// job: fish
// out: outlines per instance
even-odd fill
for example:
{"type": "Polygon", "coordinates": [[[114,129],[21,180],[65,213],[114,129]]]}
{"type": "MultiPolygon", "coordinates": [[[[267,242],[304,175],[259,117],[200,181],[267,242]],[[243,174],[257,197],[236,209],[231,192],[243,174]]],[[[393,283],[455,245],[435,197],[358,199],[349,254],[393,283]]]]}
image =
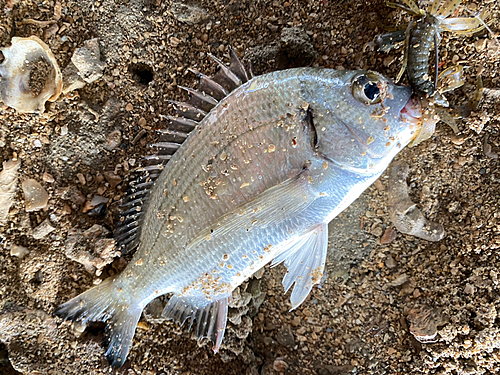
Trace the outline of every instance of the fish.
{"type": "Polygon", "coordinates": [[[160,130],[160,141],[154,145],[157,151],[143,168],[145,174],[138,179],[125,203],[127,208],[122,214],[116,238],[123,251],[135,251],[131,261],[123,271],[59,306],[54,313],[59,317],[85,324],[92,321],[106,321],[109,345],[105,354],[111,366],[120,368],[126,360],[141,313],[148,303],[161,295],[172,294],[161,315],[183,325],[188,319],[197,339],[208,338],[214,342],[213,351],[218,352],[224,336],[229,302],[233,290],[268,263],[274,266],[282,263],[288,268],[282,282],[286,293],[290,290],[291,310],[300,306],[323,275],[328,244],[328,223],[347,207],[384,172],[393,158],[418,135],[424,124],[423,109],[410,88],[397,85],[377,72],[362,70],[339,70],[305,67],[273,72],[255,77],[232,49],[229,66],[211,55],[220,68],[213,79],[197,72],[199,89],[182,88],[191,95],[188,103],[172,102],[178,115],[165,117],[171,123],[166,130],[160,130]]]}

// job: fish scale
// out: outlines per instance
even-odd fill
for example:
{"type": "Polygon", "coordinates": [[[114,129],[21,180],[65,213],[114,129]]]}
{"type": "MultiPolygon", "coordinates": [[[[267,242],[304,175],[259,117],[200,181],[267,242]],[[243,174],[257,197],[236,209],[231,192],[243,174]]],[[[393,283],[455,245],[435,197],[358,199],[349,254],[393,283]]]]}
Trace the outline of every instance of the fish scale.
{"type": "Polygon", "coordinates": [[[167,164],[154,164],[150,157],[144,173],[132,187],[117,233],[118,242],[126,250],[138,248],[124,271],[60,306],[55,313],[64,318],[83,322],[107,320],[109,331],[107,356],[112,366],[121,366],[126,359],[141,312],[150,301],[163,294],[173,293],[163,312],[164,316],[182,324],[191,317],[190,326],[196,321],[195,338],[212,338],[215,352],[220,348],[226,326],[228,302],[234,289],[267,263],[284,263],[288,271],[283,280],[285,291],[292,289],[290,300],[292,309],[299,306],[322,278],[328,242],[327,224],[351,203],[380,176],[397,153],[417,135],[422,125],[420,103],[412,98],[410,89],[397,86],[377,73],[365,71],[340,71],[312,68],[299,68],[252,77],[232,50],[230,69],[215,58],[221,69],[212,79],[199,74],[201,90],[187,90],[192,98],[185,104],[174,102],[179,117],[167,117],[173,129],[161,132],[157,159],[167,164]],[[197,124],[180,148],[169,138],[189,123],[197,124]],[[197,123],[200,106],[210,112],[197,123]],[[217,100],[224,91],[230,92],[225,98],[217,100]],[[184,107],[190,120],[182,116],[184,107]]]}
{"type": "MultiPolygon", "coordinates": [[[[219,107],[220,111],[215,111],[199,126],[203,129],[197,130],[199,137],[190,137],[184,145],[184,153],[176,153],[170,162],[171,173],[163,175],[156,183],[168,190],[169,197],[174,196],[173,200],[164,199],[163,191],[159,188],[153,192],[149,202],[160,202],[157,211],[166,214],[178,214],[190,216],[188,210],[202,211],[195,205],[206,199],[206,194],[200,185],[208,179],[209,173],[205,172],[202,167],[210,159],[214,160],[214,169],[220,162],[220,154],[225,152],[236,159],[238,170],[234,171],[229,167],[230,176],[221,175],[220,170],[216,171],[217,177],[223,179],[235,192],[226,192],[230,199],[220,197],[211,207],[208,218],[198,216],[192,227],[186,233],[184,228],[189,227],[188,220],[184,225],[177,224],[176,228],[184,234],[180,240],[186,243],[174,242],[173,247],[179,248],[189,241],[191,233],[196,233],[199,229],[204,227],[212,220],[222,215],[229,209],[239,205],[267,188],[285,180],[296,171],[301,169],[306,159],[302,158],[293,162],[293,154],[302,153],[301,148],[291,148],[291,141],[287,140],[286,145],[281,145],[280,134],[280,128],[276,128],[276,120],[287,113],[290,107],[290,102],[285,99],[280,110],[273,112],[267,111],[264,115],[250,117],[246,126],[239,128],[235,126],[230,134],[242,133],[236,140],[252,145],[258,144],[265,139],[272,140],[280,150],[273,155],[264,153],[256,146],[242,150],[237,147],[229,152],[227,143],[223,142],[226,138],[219,135],[219,128],[225,128],[231,124],[231,119],[234,113],[243,118],[251,111],[252,103],[241,106],[238,100],[232,102],[230,108],[219,107]],[[273,168],[278,175],[272,177],[272,181],[264,185],[267,173],[263,174],[263,180],[254,177],[260,166],[269,163],[266,159],[277,160],[274,156],[282,153],[281,148],[287,148],[286,156],[289,164],[294,164],[292,171],[282,170],[278,164],[273,168]],[[240,188],[245,181],[241,179],[242,174],[255,179],[254,183],[246,189],[240,188]],[[164,180],[180,174],[190,177],[177,182],[177,186],[173,186],[171,181],[164,180]],[[250,175],[248,169],[244,169],[241,160],[247,160],[253,157],[252,161],[244,166],[252,168],[250,175]],[[182,198],[189,195],[189,202],[185,203],[182,198]],[[218,128],[211,124],[216,120],[218,128]],[[246,131],[250,127],[254,129],[250,132],[246,131]],[[245,154],[236,155],[244,150],[245,154]],[[237,181],[231,181],[228,177],[231,177],[237,181]],[[212,146],[212,142],[220,142],[212,146]],[[197,152],[200,148],[205,152],[197,152]],[[191,157],[190,163],[185,162],[191,157]],[[269,133],[270,130],[278,134],[269,133]],[[171,207],[177,208],[172,211],[171,207]]],[[[151,215],[145,220],[144,225],[152,233],[157,233],[156,238],[164,231],[164,222],[155,215],[151,215]]],[[[261,93],[254,99],[257,103],[267,96],[273,96],[273,91],[282,90],[278,87],[261,93]]],[[[268,80],[273,81],[276,77],[267,77],[263,82],[264,86],[268,80]]],[[[141,242],[142,247],[151,247],[147,242],[141,242]]]]}
{"type": "MultiPolygon", "coordinates": [[[[206,271],[206,265],[198,269],[190,269],[195,263],[185,259],[185,248],[197,233],[230,210],[253,198],[270,187],[283,182],[300,171],[308,158],[314,154],[304,146],[310,144],[301,128],[300,101],[298,105],[290,100],[294,94],[287,79],[281,86],[251,91],[252,97],[248,99],[245,86],[240,87],[241,95],[235,92],[236,99],[227,107],[219,106],[201,124],[196,137],[190,137],[183,146],[183,152],[176,153],[170,161],[171,173],[165,174],[156,181],[158,187],[153,191],[148,204],[164,215],[179,215],[182,219],[182,223],[174,222],[174,233],[165,238],[166,225],[165,220],[153,214],[148,216],[143,225],[147,230],[132,263],[139,257],[143,249],[150,249],[148,259],[155,259],[165,252],[164,247],[171,249],[167,254],[178,261],[165,264],[169,273],[180,275],[175,277],[180,285],[188,284],[206,271]],[[213,172],[221,181],[220,185],[227,185],[227,191],[216,199],[211,199],[200,184],[206,182],[212,172],[206,172],[202,167],[209,159],[213,160],[213,172]],[[276,92],[288,92],[286,96],[279,101],[275,101],[273,109],[262,112],[262,106],[254,115],[250,115],[254,104],[261,103],[267,97],[273,97],[276,92]],[[230,169],[229,176],[224,176],[221,172],[226,169],[226,163],[222,163],[220,159],[222,151],[229,155],[229,161],[234,159],[238,168],[234,171],[230,169]],[[172,185],[171,176],[182,174],[190,177],[172,185]],[[234,125],[232,119],[235,114],[240,118],[249,118],[240,126],[234,125]],[[279,150],[272,153],[262,152],[272,143],[279,150]],[[302,137],[298,141],[300,146],[292,147],[292,137],[302,137]],[[182,279],[182,274],[195,274],[191,280],[182,279]],[[290,113],[296,117],[295,123],[285,118],[290,113]],[[263,172],[261,165],[270,171],[274,171],[273,175],[263,172]],[[241,187],[244,183],[249,183],[250,177],[254,180],[249,186],[241,187]],[[239,142],[243,144],[242,148],[230,146],[239,142]],[[163,194],[164,188],[168,190],[167,200],[163,194]],[[190,196],[188,203],[182,200],[185,196],[190,196]],[[205,145],[202,152],[196,152],[201,146],[205,145]],[[282,117],[283,125],[277,125],[282,117]],[[284,158],[275,158],[281,154],[284,158]],[[149,243],[150,237],[155,242],[149,243]],[[264,177],[259,179],[258,174],[264,177]]],[[[210,246],[200,249],[200,254],[189,252],[189,258],[210,259],[208,263],[218,265],[222,259],[224,248],[220,249],[216,253],[210,246]]],[[[266,88],[269,82],[280,82],[280,78],[275,75],[251,82],[266,88]]],[[[172,289],[172,281],[164,276],[165,288],[155,284],[155,289],[172,289]]],[[[145,284],[137,287],[146,290],[152,286],[145,279],[145,284]]],[[[140,266],[147,272],[151,272],[145,260],[140,266]]],[[[165,275],[165,271],[160,268],[154,272],[165,275]]],[[[300,85],[294,84],[300,89],[300,85]]]]}

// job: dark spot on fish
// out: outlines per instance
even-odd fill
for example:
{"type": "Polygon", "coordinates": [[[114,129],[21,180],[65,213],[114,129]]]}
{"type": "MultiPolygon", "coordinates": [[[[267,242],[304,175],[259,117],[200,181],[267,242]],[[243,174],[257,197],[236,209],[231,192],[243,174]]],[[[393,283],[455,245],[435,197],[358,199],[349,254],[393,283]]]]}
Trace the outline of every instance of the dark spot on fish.
{"type": "Polygon", "coordinates": [[[308,130],[310,134],[309,134],[311,146],[315,149],[317,147],[318,141],[317,133],[315,125],[313,120],[314,118],[313,110],[312,110],[311,106],[308,106],[306,110],[304,112],[303,125],[303,129],[307,131],[308,130]]]}

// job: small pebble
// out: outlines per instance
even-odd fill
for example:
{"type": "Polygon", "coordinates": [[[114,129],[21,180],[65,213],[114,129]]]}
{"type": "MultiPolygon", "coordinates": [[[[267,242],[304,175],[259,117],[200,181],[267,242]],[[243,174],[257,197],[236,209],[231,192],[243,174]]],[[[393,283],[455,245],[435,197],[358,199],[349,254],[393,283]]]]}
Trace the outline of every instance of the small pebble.
{"type": "Polygon", "coordinates": [[[393,257],[389,255],[386,259],[385,262],[385,266],[390,269],[395,268],[397,264],[393,257]]]}
{"type": "Polygon", "coordinates": [[[67,215],[71,214],[72,211],[70,206],[66,204],[63,206],[62,213],[63,215],[67,215]]]}
{"type": "Polygon", "coordinates": [[[138,122],[138,125],[143,128],[146,127],[147,123],[147,120],[143,117],[141,117],[138,122]]]}
{"type": "Polygon", "coordinates": [[[475,47],[478,52],[481,52],[486,46],[487,39],[480,39],[476,41],[475,40],[474,45],[475,47]]]}
{"type": "Polygon", "coordinates": [[[100,183],[104,181],[104,176],[102,174],[98,173],[97,172],[95,179],[97,183],[100,183]]]}
{"type": "Polygon", "coordinates": [[[400,286],[407,282],[409,279],[408,275],[406,274],[402,274],[400,275],[399,275],[389,284],[394,287],[400,286]]]}
{"type": "Polygon", "coordinates": [[[95,207],[101,204],[106,204],[109,200],[108,198],[97,195],[95,195],[91,201],[91,205],[95,207]]]}
{"type": "Polygon", "coordinates": [[[42,177],[42,180],[45,182],[49,183],[53,183],[55,181],[54,177],[50,174],[46,172],[45,171],[42,177]]]}
{"type": "Polygon", "coordinates": [[[13,256],[18,257],[19,259],[23,259],[29,252],[29,249],[25,247],[16,245],[13,245],[10,251],[10,255],[13,256]]]}
{"type": "Polygon", "coordinates": [[[279,372],[283,372],[288,368],[288,364],[280,357],[281,358],[276,358],[273,363],[273,368],[274,370],[279,372]]]}
{"type": "Polygon", "coordinates": [[[291,329],[288,325],[284,325],[278,332],[276,338],[278,342],[279,343],[284,346],[289,348],[293,348],[295,345],[295,339],[293,333],[291,329]]]}
{"type": "Polygon", "coordinates": [[[43,238],[47,236],[50,233],[56,229],[51,225],[49,219],[47,219],[44,221],[38,226],[33,230],[33,238],[38,240],[43,238]]]}
{"type": "Polygon", "coordinates": [[[95,37],[94,39],[86,40],[83,46],[75,50],[71,59],[72,63],[77,67],[79,74],[78,74],[86,83],[91,83],[101,78],[105,65],[104,63],[100,61],[100,55],[99,40],[95,37]]]}
{"type": "Polygon", "coordinates": [[[187,5],[185,1],[179,2],[175,2],[174,0],[171,4],[170,13],[171,11],[172,15],[177,21],[191,25],[197,24],[209,18],[210,14],[204,9],[194,5],[187,5]]]}
{"type": "Polygon", "coordinates": [[[169,41],[171,47],[175,47],[174,48],[178,46],[181,42],[181,40],[174,36],[172,36],[169,41]]]}
{"type": "Polygon", "coordinates": [[[371,229],[371,234],[372,234],[377,237],[378,237],[382,236],[383,232],[383,230],[380,226],[376,225],[371,229]]]}
{"type": "Polygon", "coordinates": [[[114,189],[117,185],[121,183],[122,179],[122,178],[111,171],[106,171],[108,172],[104,172],[104,176],[107,181],[110,185],[111,189],[114,189]]]}
{"type": "Polygon", "coordinates": [[[388,227],[380,239],[380,243],[383,244],[389,244],[393,242],[396,238],[397,234],[395,230],[391,227],[388,227]]]}
{"type": "Polygon", "coordinates": [[[474,287],[470,284],[466,284],[465,288],[464,289],[464,293],[466,294],[473,295],[474,293],[474,287]]]}
{"type": "Polygon", "coordinates": [[[118,148],[121,143],[122,137],[121,132],[118,130],[114,130],[107,136],[106,141],[105,148],[109,151],[111,151],[117,148],[118,148]]]}
{"type": "Polygon", "coordinates": [[[78,180],[81,185],[85,185],[86,184],[86,180],[82,173],[78,173],[77,176],[78,180]]]}

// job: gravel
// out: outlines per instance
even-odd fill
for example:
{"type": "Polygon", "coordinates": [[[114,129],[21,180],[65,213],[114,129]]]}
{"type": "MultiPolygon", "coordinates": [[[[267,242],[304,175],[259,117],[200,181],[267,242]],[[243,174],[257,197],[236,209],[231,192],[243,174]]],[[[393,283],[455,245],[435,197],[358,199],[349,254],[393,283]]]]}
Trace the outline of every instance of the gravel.
{"type": "MultiPolygon", "coordinates": [[[[11,36],[38,36],[51,48],[63,72],[78,49],[85,58],[98,43],[100,55],[86,65],[91,76],[98,78],[46,105],[44,114],[19,114],[6,106],[0,107],[0,162],[18,158],[21,180],[34,179],[49,196],[39,210],[28,212],[19,182],[10,199],[13,203],[5,223],[0,223],[0,368],[2,374],[262,374],[489,374],[500,372],[499,283],[500,278],[499,159],[493,156],[500,152],[500,69],[498,44],[485,31],[468,37],[442,33],[440,57],[445,69],[454,60],[466,62],[467,84],[448,95],[452,109],[464,104],[473,93],[476,75],[481,72],[485,89],[479,108],[459,123],[459,135],[439,123],[435,135],[416,147],[403,150],[397,159],[408,163],[408,196],[426,219],[443,227],[447,235],[437,243],[399,233],[391,222],[388,195],[389,173],[385,173],[361,198],[331,223],[326,276],[299,308],[290,312],[290,303],[281,286],[284,267],[266,268],[262,274],[241,286],[233,304],[223,349],[215,356],[208,341],[196,342],[184,327],[156,318],[163,301],[157,301],[141,320],[126,365],[117,371],[110,369],[104,356],[104,326],[98,323],[85,327],[63,323],[51,314],[56,306],[125,268],[127,260],[112,252],[109,244],[120,202],[136,167],[155,138],[153,129],[163,127],[172,111],[168,99],[185,100],[177,85],[194,86],[196,78],[187,71],[189,67],[212,75],[216,69],[207,56],[209,52],[226,61],[230,46],[253,62],[255,75],[298,64],[341,69],[371,69],[396,78],[403,54],[397,50],[384,54],[374,50],[374,37],[410,20],[402,11],[387,8],[382,0],[268,1],[193,0],[188,3],[152,0],[111,1],[23,0],[1,2],[0,46],[8,46],[11,36]],[[96,224],[100,235],[87,235],[96,224]],[[90,205],[97,196],[105,204],[90,205]],[[40,227],[45,235],[33,236],[40,227]]],[[[500,4],[496,1],[464,3],[472,9],[492,11],[492,31],[499,30],[500,4]]]]}

